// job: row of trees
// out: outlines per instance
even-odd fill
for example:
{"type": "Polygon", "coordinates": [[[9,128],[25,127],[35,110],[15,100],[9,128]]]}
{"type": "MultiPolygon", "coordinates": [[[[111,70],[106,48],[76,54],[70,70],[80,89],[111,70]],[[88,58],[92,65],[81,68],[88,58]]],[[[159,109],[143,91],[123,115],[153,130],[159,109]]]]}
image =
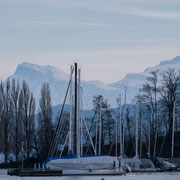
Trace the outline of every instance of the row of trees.
{"type": "MultiPolygon", "coordinates": [[[[158,70],[152,71],[150,73],[146,83],[142,85],[137,96],[133,100],[134,105],[125,105],[120,109],[112,109],[107,100],[101,97],[102,126],[101,149],[102,154],[116,155],[116,123],[121,117],[123,124],[122,132],[123,138],[123,152],[130,157],[135,155],[135,121],[138,116],[139,124],[139,151],[140,157],[147,157],[147,153],[152,156],[162,155],[170,157],[172,140],[173,118],[175,121],[175,155],[178,151],[178,148],[180,148],[178,136],[180,120],[180,110],[180,90],[180,74],[173,69],[169,69],[161,74],[158,70]]],[[[11,152],[15,154],[17,161],[21,150],[22,142],[24,142],[24,146],[27,158],[31,158],[32,150],[35,150],[37,155],[43,159],[47,158],[48,153],[54,131],[54,125],[52,121],[52,107],[49,84],[44,83],[41,88],[41,96],[39,102],[38,114],[35,114],[35,100],[33,94],[30,90],[28,85],[24,80],[21,86],[14,78],[12,81],[8,80],[4,83],[1,82],[0,87],[0,135],[1,139],[0,144],[0,151],[4,151],[6,162],[9,153],[11,152]]],[[[97,129],[97,121],[100,109],[100,99],[97,94],[93,99],[93,105],[95,114],[94,118],[88,119],[88,126],[96,149],[98,152],[99,135],[97,129]]],[[[89,147],[90,141],[88,135],[84,130],[84,154],[90,154],[93,150],[89,147]]],[[[69,114],[66,112],[63,117],[69,117],[69,114]]],[[[62,120],[68,122],[69,118],[66,118],[62,120]]],[[[120,137],[118,133],[118,143],[120,143],[120,137]]],[[[120,150],[119,144],[118,144],[118,155],[120,150]]]]}
{"type": "Polygon", "coordinates": [[[0,138],[1,136],[0,143],[0,151],[5,152],[5,160],[7,163],[9,153],[13,153],[15,156],[15,160],[18,161],[21,157],[22,146],[23,146],[27,158],[30,158],[32,155],[32,153],[42,155],[47,154],[47,146],[49,146],[51,137],[53,132],[52,119],[52,107],[50,93],[49,85],[46,83],[43,84],[41,90],[41,95],[39,103],[38,116],[35,115],[36,110],[35,99],[32,92],[30,90],[29,86],[27,82],[23,81],[21,86],[19,82],[14,79],[11,82],[9,79],[5,82],[1,82],[0,85],[0,138]],[[36,116],[38,119],[37,124],[35,120],[36,116]]]}
{"type": "MultiPolygon", "coordinates": [[[[168,148],[166,148],[167,155],[170,155],[172,142],[173,136],[172,138],[173,132],[173,120],[176,122],[174,128],[175,126],[176,133],[178,133],[179,112],[180,104],[180,74],[173,69],[169,69],[162,73],[157,70],[151,71],[148,78],[146,83],[142,85],[142,88],[140,88],[139,93],[134,100],[136,104],[139,104],[140,108],[140,112],[143,116],[144,120],[143,124],[145,129],[150,129],[151,140],[151,144],[153,148],[151,155],[160,155],[163,150],[165,143],[168,148]],[[157,144],[159,145],[160,142],[162,144],[157,151],[157,144]],[[158,142],[159,139],[159,143],[158,142]]],[[[178,144],[179,142],[177,142],[177,146],[178,144]]]]}
{"type": "MultiPolygon", "coordinates": [[[[115,155],[115,147],[116,139],[115,135],[116,129],[115,123],[119,120],[119,112],[121,111],[121,117],[123,125],[122,132],[123,146],[122,148],[125,155],[131,156],[131,157],[135,155],[135,138],[136,118],[138,118],[139,130],[139,153],[140,157],[155,156],[164,156],[168,157],[173,156],[178,156],[178,152],[180,149],[180,110],[180,74],[173,69],[169,69],[162,73],[157,70],[151,71],[147,80],[145,84],[143,84],[138,93],[133,100],[132,105],[125,105],[121,106],[121,110],[119,109],[112,109],[107,100],[103,99],[101,108],[102,114],[102,148],[103,153],[115,155]],[[174,149],[172,152],[172,142],[174,138],[174,149]],[[174,122],[174,135],[173,137],[173,120],[174,122]]],[[[98,137],[96,140],[96,125],[95,120],[91,119],[89,124],[91,124],[90,127],[91,134],[94,139],[94,143],[98,142],[98,137]]],[[[99,112],[100,105],[100,101],[99,96],[94,96],[93,102],[94,110],[95,112],[99,112]]],[[[118,155],[120,150],[119,145],[120,137],[118,133],[118,155]]]]}

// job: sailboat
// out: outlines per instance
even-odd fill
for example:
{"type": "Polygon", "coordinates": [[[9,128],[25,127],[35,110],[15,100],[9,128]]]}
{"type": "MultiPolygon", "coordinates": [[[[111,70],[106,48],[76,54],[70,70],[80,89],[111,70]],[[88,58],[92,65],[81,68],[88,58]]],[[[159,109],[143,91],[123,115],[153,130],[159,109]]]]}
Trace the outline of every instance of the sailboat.
{"type": "MultiPolygon", "coordinates": [[[[81,77],[80,79],[81,70],[77,68],[77,63],[74,63],[74,66],[71,66],[70,75],[70,79],[67,92],[65,97],[67,97],[68,89],[70,92],[70,111],[69,126],[69,130],[66,137],[65,143],[67,143],[67,139],[69,140],[68,147],[69,152],[69,156],[53,157],[53,142],[50,148],[50,153],[48,158],[45,163],[45,167],[51,170],[62,170],[63,174],[117,174],[122,173],[118,159],[115,157],[105,155],[101,155],[101,117],[101,115],[99,119],[99,152],[97,155],[96,149],[94,145],[91,137],[86,123],[82,116],[82,112],[81,110],[82,106],[81,89],[81,77]],[[83,155],[83,141],[82,139],[83,135],[82,126],[83,122],[85,126],[95,155],[83,155]],[[73,71],[74,73],[74,95],[72,95],[73,71]]],[[[54,144],[56,143],[60,133],[57,127],[54,137],[54,144]]],[[[62,107],[60,118],[61,117],[63,109],[62,107]]]]}

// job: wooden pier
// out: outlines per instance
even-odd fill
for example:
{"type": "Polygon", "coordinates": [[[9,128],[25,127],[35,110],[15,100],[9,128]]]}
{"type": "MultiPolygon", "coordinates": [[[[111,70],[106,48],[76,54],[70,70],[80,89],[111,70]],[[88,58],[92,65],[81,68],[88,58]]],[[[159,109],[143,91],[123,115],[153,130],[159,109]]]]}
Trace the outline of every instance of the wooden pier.
{"type": "Polygon", "coordinates": [[[40,170],[26,169],[22,171],[21,169],[8,169],[8,175],[13,176],[22,176],[20,177],[29,176],[62,176],[62,171],[60,170],[57,171],[53,170],[55,171],[49,170],[40,170]]]}

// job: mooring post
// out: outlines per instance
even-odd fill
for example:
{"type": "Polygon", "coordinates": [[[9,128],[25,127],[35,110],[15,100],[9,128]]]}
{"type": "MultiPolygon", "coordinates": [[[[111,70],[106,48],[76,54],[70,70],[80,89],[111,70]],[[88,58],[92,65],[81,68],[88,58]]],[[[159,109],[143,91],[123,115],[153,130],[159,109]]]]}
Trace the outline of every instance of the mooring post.
{"type": "Polygon", "coordinates": [[[36,170],[36,163],[34,163],[34,170],[36,170]]]}
{"type": "Polygon", "coordinates": [[[115,168],[116,164],[115,166],[115,161],[113,161],[114,174],[115,176],[115,168]]]}
{"type": "Polygon", "coordinates": [[[21,146],[22,152],[21,151],[22,155],[22,172],[24,168],[23,166],[24,166],[23,162],[24,158],[23,155],[24,157],[24,142],[21,142],[21,146]]]}

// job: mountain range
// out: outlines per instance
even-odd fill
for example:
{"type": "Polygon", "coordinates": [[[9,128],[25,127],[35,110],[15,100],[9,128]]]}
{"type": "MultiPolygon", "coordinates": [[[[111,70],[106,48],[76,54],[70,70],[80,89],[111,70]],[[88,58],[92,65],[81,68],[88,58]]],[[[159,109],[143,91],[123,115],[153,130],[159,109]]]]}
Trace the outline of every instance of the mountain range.
{"type": "MultiPolygon", "coordinates": [[[[116,107],[116,99],[120,93],[124,99],[125,87],[127,87],[127,103],[131,103],[131,102],[134,97],[138,92],[139,88],[145,83],[150,71],[159,69],[160,73],[163,72],[169,68],[173,68],[178,72],[180,69],[180,55],[171,60],[162,61],[159,65],[152,67],[147,68],[144,72],[138,73],[129,73],[120,81],[109,84],[96,80],[92,81],[88,81],[82,80],[83,92],[83,100],[84,98],[83,105],[84,103],[83,109],[92,109],[92,99],[94,95],[103,95],[104,98],[108,100],[112,107],[116,107]]],[[[63,103],[64,97],[67,89],[69,78],[69,74],[68,74],[57,68],[49,65],[45,66],[41,66],[25,62],[18,65],[14,74],[9,77],[10,80],[14,78],[18,80],[20,83],[24,80],[29,84],[30,88],[34,95],[36,100],[37,107],[39,102],[41,85],[45,82],[49,83],[51,91],[52,102],[53,106],[63,103]]]]}

